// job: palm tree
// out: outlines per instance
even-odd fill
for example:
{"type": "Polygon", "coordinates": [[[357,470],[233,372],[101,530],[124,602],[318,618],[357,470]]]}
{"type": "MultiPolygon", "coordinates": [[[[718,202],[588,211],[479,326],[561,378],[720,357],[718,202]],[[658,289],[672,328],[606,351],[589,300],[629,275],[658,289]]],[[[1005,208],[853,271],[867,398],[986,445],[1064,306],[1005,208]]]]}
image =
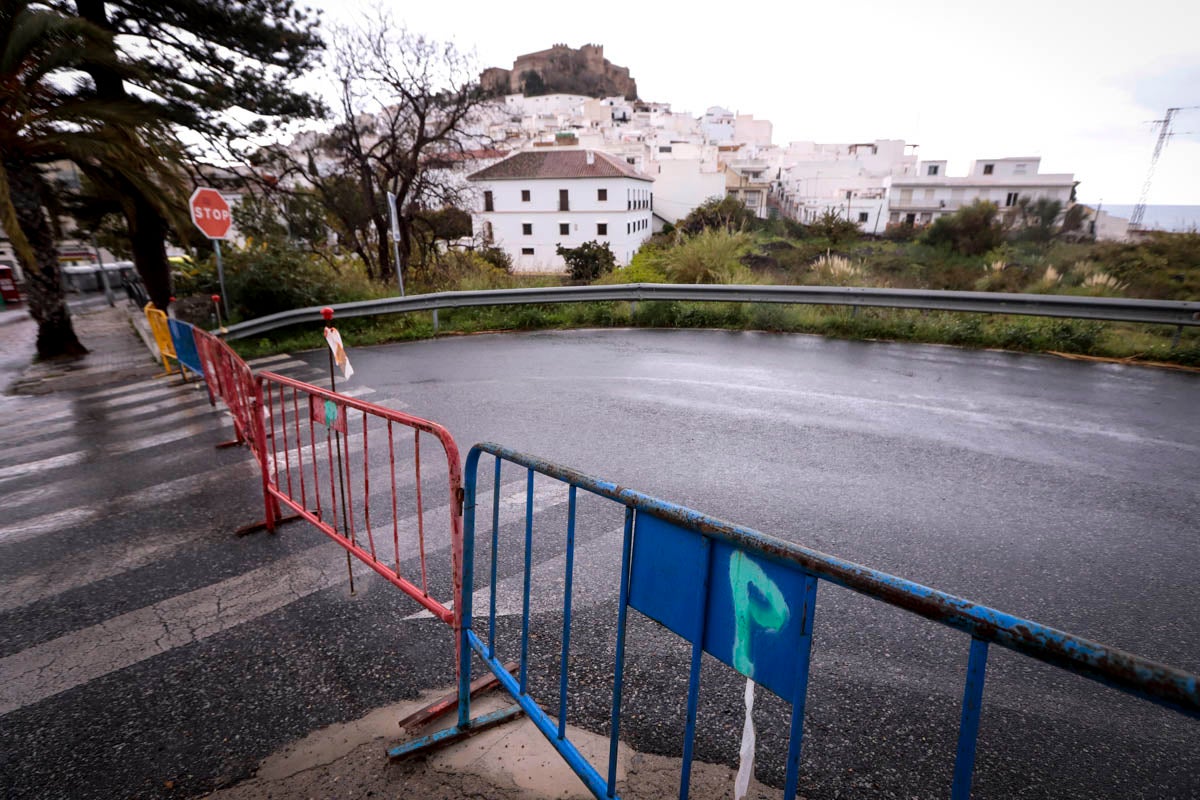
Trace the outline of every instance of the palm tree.
{"type": "Polygon", "coordinates": [[[182,205],[169,198],[182,196],[179,172],[171,167],[178,161],[180,151],[168,128],[154,116],[147,105],[134,99],[115,101],[98,99],[86,70],[97,65],[127,75],[129,67],[120,63],[109,34],[83,20],[21,0],[0,0],[0,221],[26,274],[30,313],[38,323],[37,350],[39,359],[86,354],[74,331],[62,288],[54,232],[46,207],[55,205],[52,190],[43,170],[52,163],[69,160],[90,176],[120,176],[147,197],[162,197],[161,210],[168,219],[178,219],[182,205]]]}

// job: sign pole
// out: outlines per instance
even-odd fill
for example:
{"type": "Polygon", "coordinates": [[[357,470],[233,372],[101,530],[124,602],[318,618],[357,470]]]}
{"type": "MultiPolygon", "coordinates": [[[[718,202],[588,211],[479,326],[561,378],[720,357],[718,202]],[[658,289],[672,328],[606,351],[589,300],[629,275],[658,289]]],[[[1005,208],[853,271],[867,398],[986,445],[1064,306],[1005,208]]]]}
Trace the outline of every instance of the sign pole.
{"type": "Polygon", "coordinates": [[[214,247],[217,267],[221,298],[226,319],[230,317],[224,279],[222,257],[220,243],[220,239],[212,239],[214,247]]]}
{"type": "Polygon", "coordinates": [[[401,297],[405,297],[405,290],[399,255],[399,235],[398,220],[395,194],[391,192],[387,192],[387,198],[389,209],[392,240],[395,266],[397,273],[400,293],[401,297]]]}

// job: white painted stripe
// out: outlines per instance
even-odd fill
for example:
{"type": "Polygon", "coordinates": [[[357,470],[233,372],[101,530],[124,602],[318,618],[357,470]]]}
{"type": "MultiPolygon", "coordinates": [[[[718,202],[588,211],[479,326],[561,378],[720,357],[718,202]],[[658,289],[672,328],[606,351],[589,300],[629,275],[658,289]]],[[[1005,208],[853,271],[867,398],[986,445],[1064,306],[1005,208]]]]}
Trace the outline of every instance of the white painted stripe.
{"type": "Polygon", "coordinates": [[[88,454],[84,451],[77,451],[34,461],[0,468],[0,482],[19,476],[25,476],[49,470],[77,464],[82,462],[88,454]]]}
{"type": "Polygon", "coordinates": [[[246,363],[251,366],[261,365],[283,360],[287,360],[292,358],[290,354],[284,353],[283,354],[279,354],[268,356],[247,360],[246,363]]]}
{"type": "Polygon", "coordinates": [[[244,464],[255,465],[247,451],[247,460],[231,466],[222,466],[199,474],[183,476],[163,483],[155,484],[115,497],[110,497],[101,505],[92,505],[50,513],[0,527],[0,544],[19,542],[45,534],[59,531],[67,524],[78,524],[118,513],[114,506],[135,512],[140,505],[173,501],[215,483],[223,483],[237,475],[244,464]]]}
{"type": "Polygon", "coordinates": [[[287,361],[271,365],[266,371],[274,372],[282,374],[290,370],[294,370],[300,368],[313,366],[306,362],[297,359],[287,361]]]}
{"type": "MultiPolygon", "coordinates": [[[[144,427],[149,424],[159,424],[202,416],[215,416],[220,413],[219,409],[213,409],[207,402],[207,395],[201,395],[205,402],[201,404],[189,402],[178,411],[172,413],[156,415],[152,420],[127,422],[110,425],[104,422],[84,417],[45,424],[38,423],[34,428],[8,433],[0,432],[0,445],[24,439],[31,435],[47,436],[51,434],[66,432],[66,436],[57,437],[57,441],[72,440],[87,433],[89,428],[103,424],[108,434],[136,426],[144,427]]],[[[1,456],[8,451],[0,451],[1,456]]],[[[75,416],[74,411],[69,416],[75,416]]]]}
{"type": "MultiPolygon", "coordinates": [[[[214,529],[210,521],[206,519],[196,525],[183,528],[168,527],[155,532],[153,536],[131,538],[89,549],[69,559],[55,560],[42,567],[23,572],[0,583],[0,612],[35,603],[109,577],[142,567],[168,556],[174,550],[206,537],[232,537],[232,531],[214,529]]],[[[258,472],[252,462],[248,461],[191,477],[195,483],[192,488],[199,490],[215,482],[252,480],[258,472]]],[[[182,480],[174,487],[159,485],[160,491],[166,491],[165,500],[172,500],[175,493],[187,491],[182,480]]],[[[256,507],[247,509],[248,515],[260,510],[256,507]]],[[[80,509],[92,515],[96,508],[80,509]]]]}
{"type": "Polygon", "coordinates": [[[103,418],[110,420],[124,419],[160,411],[174,409],[186,406],[189,407],[208,403],[207,393],[175,398],[170,398],[164,401],[146,404],[138,404],[131,407],[106,413],[103,418]]]}
{"type": "Polygon", "coordinates": [[[101,450],[86,449],[65,453],[36,461],[0,467],[0,482],[15,477],[70,466],[82,463],[90,457],[103,457],[127,454],[212,432],[211,426],[192,424],[155,435],[111,444],[106,446],[101,450]]]}
{"type": "Polygon", "coordinates": [[[375,393],[376,390],[368,386],[357,386],[346,390],[342,390],[337,393],[352,397],[359,397],[375,393]]]}
{"type": "Polygon", "coordinates": [[[110,413],[117,410],[126,410],[130,407],[136,407],[145,405],[189,398],[193,395],[186,386],[171,386],[165,391],[150,391],[133,395],[123,396],[112,402],[102,402],[95,405],[104,410],[99,413],[110,413]]]}
{"type": "Polygon", "coordinates": [[[162,379],[153,379],[153,378],[132,383],[128,383],[98,391],[92,392],[82,395],[82,399],[96,399],[118,395],[144,388],[158,386],[162,384],[162,379]]]}
{"type": "MultiPolygon", "coordinates": [[[[173,552],[193,542],[233,536],[233,531],[213,529],[211,523],[192,528],[164,530],[143,539],[129,539],[90,549],[67,560],[58,560],[0,583],[0,613],[41,601],[96,582],[172,557],[173,552]]],[[[372,525],[378,554],[391,554],[391,486],[382,486],[371,493],[371,507],[377,511],[376,524],[372,525]],[[379,509],[384,509],[384,515],[379,515],[379,509]]],[[[208,482],[220,471],[224,480],[252,480],[258,475],[251,462],[243,462],[232,469],[216,470],[196,478],[208,482]]],[[[427,528],[439,523],[449,511],[449,505],[425,512],[427,528]]],[[[499,488],[504,493],[520,491],[525,483],[515,482],[499,488]]],[[[479,494],[479,501],[491,507],[492,493],[479,494]]],[[[412,476],[408,476],[408,481],[397,481],[397,487],[411,489],[413,484],[412,476]]],[[[365,530],[359,533],[366,540],[365,530]]],[[[440,551],[440,547],[427,552],[440,551]]]]}
{"type": "Polygon", "coordinates": [[[137,390],[106,398],[86,398],[83,402],[103,405],[109,407],[115,407],[126,404],[138,399],[143,399],[155,396],[173,394],[187,389],[187,385],[176,382],[167,382],[163,380],[154,385],[137,390]]]}
{"type": "MultiPolygon", "coordinates": [[[[347,579],[341,559],[334,556],[333,545],[315,547],[213,585],[198,589],[37,645],[0,660],[0,715],[6,714],[181,646],[189,645],[265,615],[347,579]]],[[[403,520],[402,546],[405,552],[415,552],[417,539],[416,516],[403,520]]],[[[504,508],[516,507],[516,514],[523,514],[524,491],[503,499],[504,508]]],[[[364,575],[371,568],[356,560],[353,572],[364,575]]],[[[429,513],[448,513],[447,507],[429,513]]]]}

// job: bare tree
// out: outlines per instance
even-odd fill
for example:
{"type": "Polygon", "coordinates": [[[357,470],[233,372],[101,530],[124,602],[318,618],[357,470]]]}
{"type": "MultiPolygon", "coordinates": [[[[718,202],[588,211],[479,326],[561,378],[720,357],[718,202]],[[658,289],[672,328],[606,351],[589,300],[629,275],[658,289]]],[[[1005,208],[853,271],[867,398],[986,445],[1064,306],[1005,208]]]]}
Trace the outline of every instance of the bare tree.
{"type": "Polygon", "coordinates": [[[451,166],[462,163],[469,150],[487,145],[477,124],[486,96],[479,86],[474,58],[458,51],[453,44],[437,42],[398,26],[385,11],[378,14],[360,29],[339,29],[333,36],[333,71],[339,91],[338,106],[339,121],[328,135],[309,138],[309,144],[284,156],[291,164],[290,174],[302,174],[328,208],[344,245],[361,256],[370,275],[384,280],[394,278],[397,267],[406,274],[414,248],[414,229],[421,211],[462,204],[466,185],[451,166]],[[394,264],[388,241],[389,222],[386,195],[390,191],[397,197],[400,265],[394,264]]]}

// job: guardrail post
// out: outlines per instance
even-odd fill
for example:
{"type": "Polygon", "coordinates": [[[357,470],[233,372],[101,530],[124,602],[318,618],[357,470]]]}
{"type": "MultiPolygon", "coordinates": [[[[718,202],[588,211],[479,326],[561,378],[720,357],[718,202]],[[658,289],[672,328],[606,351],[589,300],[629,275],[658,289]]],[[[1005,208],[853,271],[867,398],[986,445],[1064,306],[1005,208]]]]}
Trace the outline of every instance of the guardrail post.
{"type": "Polygon", "coordinates": [[[1183,328],[1182,323],[1176,326],[1170,345],[1170,349],[1174,350],[1179,346],[1183,328]]]}
{"type": "Polygon", "coordinates": [[[438,309],[433,309],[432,316],[433,332],[436,337],[439,331],[439,322],[438,309]]]}

